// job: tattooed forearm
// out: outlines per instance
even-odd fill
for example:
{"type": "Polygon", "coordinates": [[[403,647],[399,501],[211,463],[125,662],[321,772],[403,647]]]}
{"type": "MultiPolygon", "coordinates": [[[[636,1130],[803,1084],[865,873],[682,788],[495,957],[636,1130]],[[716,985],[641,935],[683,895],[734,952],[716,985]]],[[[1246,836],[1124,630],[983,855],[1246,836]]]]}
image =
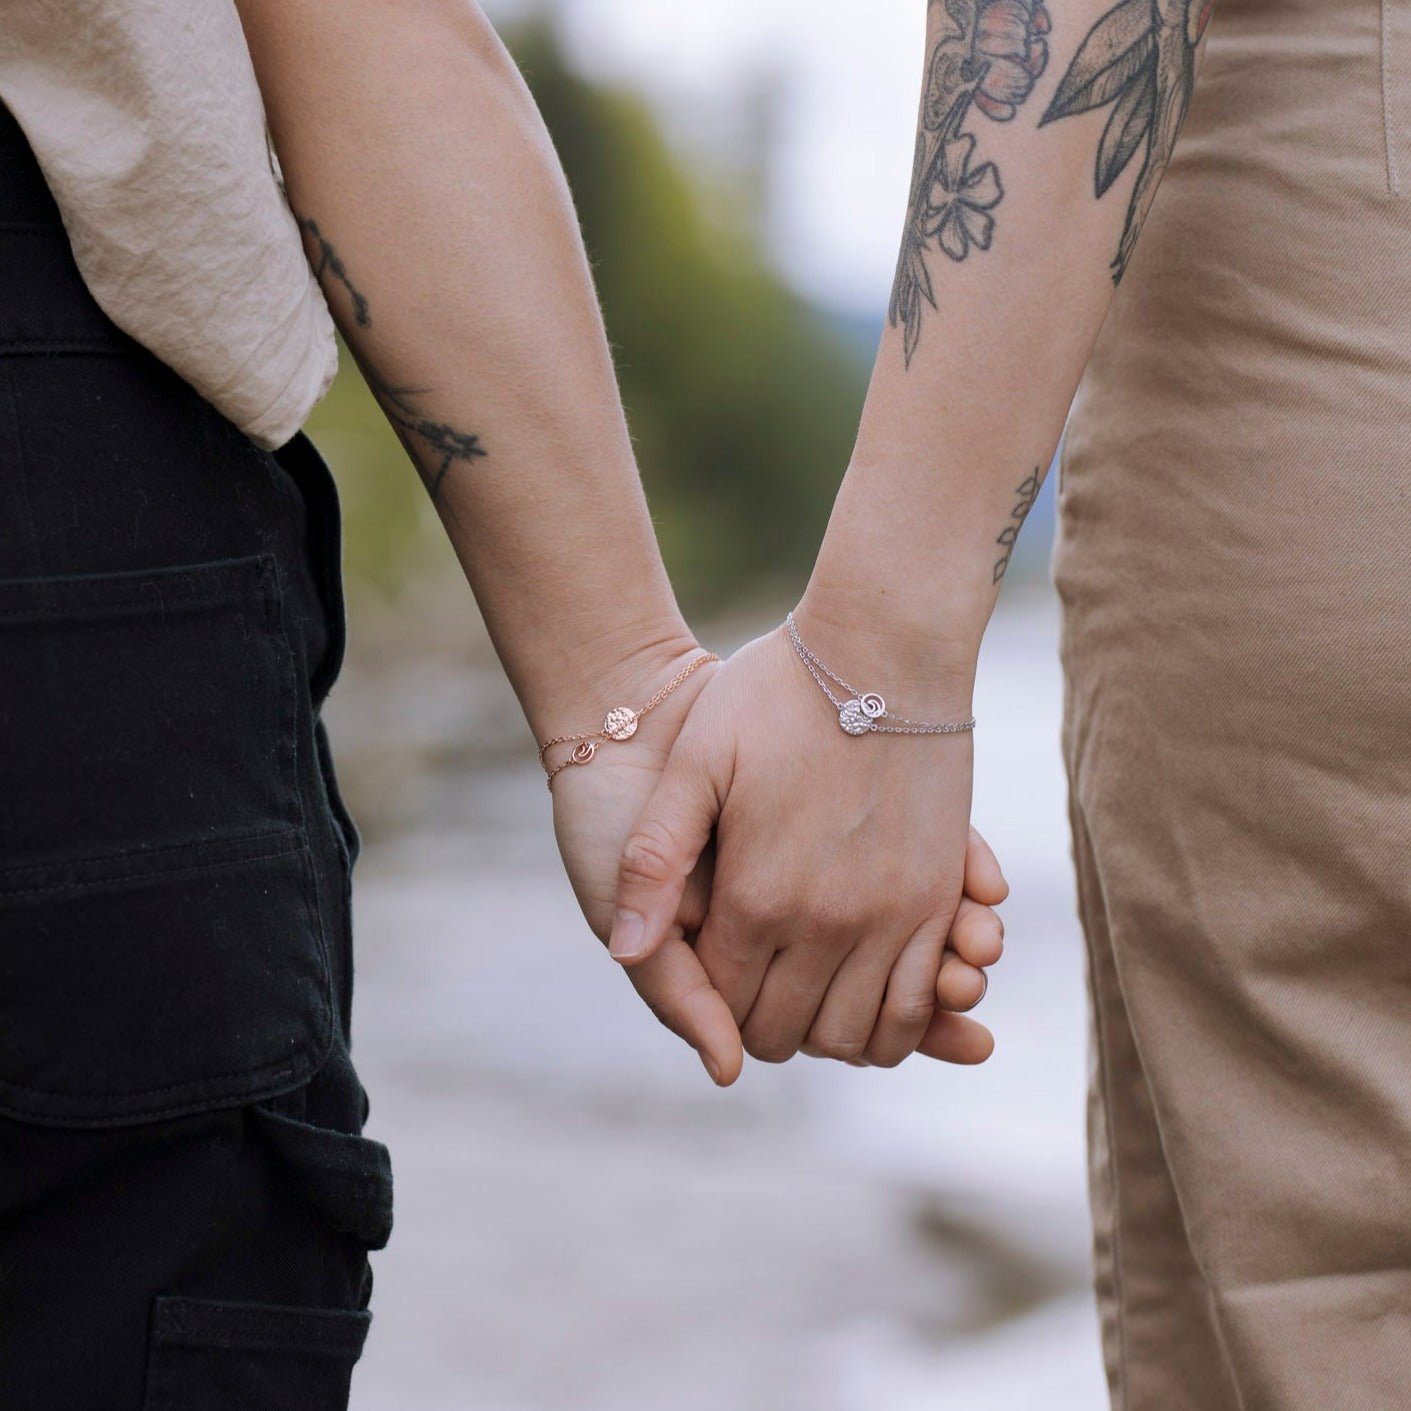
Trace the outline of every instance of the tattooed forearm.
{"type": "Polygon", "coordinates": [[[908,367],[919,343],[923,303],[937,307],[928,260],[934,246],[953,262],[964,261],[972,249],[989,250],[995,225],[992,212],[1004,196],[995,162],[972,163],[976,142],[973,113],[996,122],[1011,121],[1047,64],[1050,17],[1042,0],[929,0],[930,9],[941,13],[941,26],[927,63],[907,216],[889,308],[889,324],[902,330],[904,358],[908,367]]]}
{"type": "Polygon", "coordinates": [[[1122,0],[1093,25],[1065,74],[1039,125],[1111,104],[1111,112],[1099,142],[1095,167],[1095,195],[1101,198],[1141,148],[1143,161],[1129,202],[1120,243],[1112,264],[1113,283],[1121,281],[1171,155],[1193,92],[1196,50],[1212,12],[1212,0],[1122,0]]]}
{"type": "Polygon", "coordinates": [[[1042,468],[1036,466],[1033,472],[1016,487],[1017,500],[1004,527],[995,541],[1003,551],[993,567],[992,582],[997,585],[1005,576],[1021,529],[1037,498],[1042,485],[1043,474],[1042,468]]]}
{"type": "MultiPolygon", "coordinates": [[[[367,381],[435,500],[446,476],[454,465],[468,463],[488,455],[478,436],[421,414],[414,400],[428,395],[427,389],[393,386],[376,372],[366,349],[358,348],[354,351],[367,381]]],[[[299,219],[299,225],[316,247],[319,255],[313,271],[320,279],[331,278],[345,292],[355,325],[364,329],[372,327],[369,299],[355,286],[340,255],[313,219],[299,219]]]]}

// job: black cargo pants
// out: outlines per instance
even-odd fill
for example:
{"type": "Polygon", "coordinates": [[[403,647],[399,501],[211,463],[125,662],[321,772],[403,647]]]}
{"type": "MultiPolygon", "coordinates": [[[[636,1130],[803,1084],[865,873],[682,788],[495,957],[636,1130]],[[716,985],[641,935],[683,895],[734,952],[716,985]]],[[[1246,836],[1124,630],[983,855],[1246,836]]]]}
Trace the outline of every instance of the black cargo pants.
{"type": "Polygon", "coordinates": [[[304,438],[266,454],[104,317],[81,283],[58,215],[16,124],[0,108],[0,1405],[11,1411],[322,1411],[343,1407],[368,1323],[368,1249],[382,1246],[390,1228],[391,1181],[385,1148],[360,1136],[367,1102],[349,1059],[350,949],[349,888],[357,836],[339,799],[319,715],[344,647],[336,495],[324,465],[304,438]]]}

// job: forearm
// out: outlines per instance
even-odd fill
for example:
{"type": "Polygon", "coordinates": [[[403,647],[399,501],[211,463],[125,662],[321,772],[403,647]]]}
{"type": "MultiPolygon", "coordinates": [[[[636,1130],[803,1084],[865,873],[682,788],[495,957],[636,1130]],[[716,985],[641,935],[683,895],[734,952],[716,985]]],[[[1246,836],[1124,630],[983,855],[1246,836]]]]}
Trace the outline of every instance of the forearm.
{"type": "Polygon", "coordinates": [[[336,320],[431,493],[535,732],[553,733],[581,722],[583,709],[655,684],[656,668],[690,643],[658,554],[619,400],[611,359],[566,183],[531,96],[478,7],[449,0],[394,7],[368,0],[239,0],[287,188],[336,320]]]}
{"type": "Polygon", "coordinates": [[[1184,114],[1193,80],[1200,20],[1181,0],[1118,6],[1090,0],[1057,11],[1049,34],[1047,12],[1026,0],[990,5],[931,3],[917,163],[888,325],[878,356],[855,450],[804,605],[820,623],[883,638],[919,681],[947,672],[963,690],[1018,534],[1054,452],[1075,389],[1184,114]],[[1029,93],[1024,66],[1039,68],[1047,45],[1052,59],[1029,93]],[[1096,195],[1097,176],[1111,187],[1096,195]]]}

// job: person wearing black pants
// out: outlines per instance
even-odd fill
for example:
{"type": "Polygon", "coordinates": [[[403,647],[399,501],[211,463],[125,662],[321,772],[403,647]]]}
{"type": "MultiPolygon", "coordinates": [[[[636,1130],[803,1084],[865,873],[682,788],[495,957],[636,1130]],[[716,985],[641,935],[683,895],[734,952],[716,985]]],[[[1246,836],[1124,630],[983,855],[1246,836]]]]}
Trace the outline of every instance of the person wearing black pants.
{"type": "Polygon", "coordinates": [[[369,1251],[388,1239],[392,1183],[386,1148],[360,1135],[368,1106],[347,1051],[352,980],[349,883],[358,837],[340,800],[319,715],[344,651],[337,499],[328,473],[307,439],[264,452],[99,310],[79,275],[53,201],[16,123],[0,109],[0,1361],[0,1403],[17,1411],[83,1408],[341,1407],[368,1322],[369,1251]]]}

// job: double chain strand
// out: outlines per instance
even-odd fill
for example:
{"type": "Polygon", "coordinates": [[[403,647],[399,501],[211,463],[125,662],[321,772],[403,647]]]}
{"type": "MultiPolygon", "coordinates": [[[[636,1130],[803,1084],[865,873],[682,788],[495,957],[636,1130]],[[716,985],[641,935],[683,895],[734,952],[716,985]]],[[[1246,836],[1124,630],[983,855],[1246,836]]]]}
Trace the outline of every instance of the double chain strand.
{"type": "Polygon", "coordinates": [[[546,784],[551,792],[554,778],[570,766],[591,764],[601,744],[612,741],[623,742],[635,735],[640,719],[661,704],[700,667],[721,660],[715,653],[702,652],[684,666],[638,710],[621,705],[608,710],[599,731],[555,737],[542,742],[538,754],[539,762],[546,772],[546,784]],[[548,766],[545,756],[554,747],[569,744],[574,746],[568,757],[553,767],[548,766]]]}
{"type": "Polygon", "coordinates": [[[786,629],[795,652],[838,714],[839,724],[845,733],[856,736],[871,733],[914,735],[936,735],[966,733],[974,730],[976,723],[974,716],[962,721],[936,723],[913,720],[890,711],[882,697],[876,692],[859,690],[823,663],[802,640],[792,612],[786,616],[786,629]],[[847,694],[841,699],[833,690],[834,685],[847,694]]]}

